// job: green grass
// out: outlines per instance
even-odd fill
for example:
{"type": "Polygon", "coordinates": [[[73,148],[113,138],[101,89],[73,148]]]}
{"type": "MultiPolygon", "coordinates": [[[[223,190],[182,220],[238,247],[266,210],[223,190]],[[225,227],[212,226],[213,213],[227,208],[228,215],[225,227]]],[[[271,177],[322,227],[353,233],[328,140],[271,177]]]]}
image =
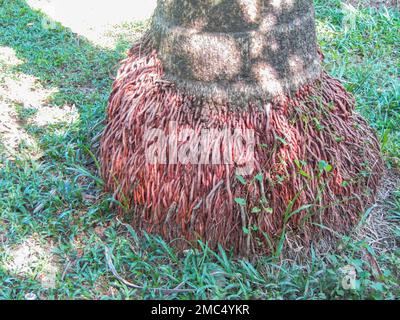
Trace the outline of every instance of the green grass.
{"type": "MultiPolygon", "coordinates": [[[[20,0],[0,0],[0,47],[11,48],[22,63],[9,66],[0,59],[0,88],[10,79],[18,79],[22,74],[37,78],[34,89],[57,89],[47,99],[49,104],[56,108],[75,105],[79,113],[78,121],[39,126],[28,121],[36,115],[35,107],[27,106],[0,94],[0,103],[10,104],[16,110],[17,123],[36,141],[38,150],[33,157],[31,148],[21,143],[14,158],[8,160],[0,143],[0,299],[24,299],[26,294],[33,293],[41,299],[139,299],[157,298],[236,299],[392,299],[400,297],[399,282],[400,253],[397,246],[377,251],[366,240],[356,241],[344,236],[339,250],[317,257],[313,255],[308,263],[298,264],[266,257],[253,262],[233,258],[221,250],[215,253],[204,247],[180,257],[160,238],[147,236],[139,238],[133,229],[117,220],[111,206],[114,202],[112,195],[102,193],[102,183],[96,168],[96,137],[101,131],[108,97],[118,61],[123,58],[129,46],[126,34],[140,34],[144,27],[143,23],[125,25],[126,30],[119,36],[115,50],[98,47],[59,24],[56,29],[47,30],[42,27],[42,14],[33,10],[20,0]],[[130,288],[118,280],[107,267],[105,249],[110,249],[110,257],[117,271],[124,279],[146,288],[174,288],[180,285],[195,291],[186,293],[170,293],[130,288]],[[340,269],[351,264],[358,272],[357,289],[344,291],[341,283],[343,276],[340,269]],[[46,288],[43,284],[43,277],[51,266],[57,267],[55,288],[46,288]],[[377,275],[366,256],[367,251],[380,266],[382,273],[377,275]],[[18,261],[22,262],[23,270],[15,269],[18,261]],[[30,257],[26,252],[34,252],[30,257]]],[[[381,139],[388,167],[398,168],[400,155],[399,56],[399,37],[396,31],[400,26],[400,13],[391,9],[364,9],[356,15],[354,27],[349,29],[343,24],[344,14],[339,0],[316,1],[319,42],[326,55],[326,67],[332,74],[341,79],[357,99],[359,110],[377,130],[381,139]]],[[[387,204],[391,232],[399,237],[400,187],[387,204]]]]}
{"type": "Polygon", "coordinates": [[[400,83],[398,75],[400,71],[399,44],[399,34],[394,31],[400,28],[399,12],[394,9],[383,9],[367,8],[352,14],[347,10],[342,9],[341,1],[329,0],[331,1],[316,1],[318,20],[319,41],[324,51],[326,58],[326,68],[335,76],[341,79],[348,90],[354,94],[357,100],[358,110],[368,119],[370,123],[378,132],[381,139],[383,150],[390,164],[399,166],[400,148],[400,132],[398,126],[400,122],[400,83]]]}

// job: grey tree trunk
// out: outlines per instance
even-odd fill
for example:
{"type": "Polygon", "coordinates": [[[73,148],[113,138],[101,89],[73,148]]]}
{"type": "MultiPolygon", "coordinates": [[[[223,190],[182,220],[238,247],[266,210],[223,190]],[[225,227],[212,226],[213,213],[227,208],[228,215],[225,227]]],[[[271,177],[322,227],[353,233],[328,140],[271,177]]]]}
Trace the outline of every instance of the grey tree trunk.
{"type": "Polygon", "coordinates": [[[153,35],[159,57],[163,63],[166,78],[186,92],[211,99],[242,103],[243,99],[261,99],[266,100],[281,94],[288,94],[301,86],[317,78],[320,74],[320,62],[317,50],[313,2],[312,0],[159,0],[152,24],[153,35]]]}

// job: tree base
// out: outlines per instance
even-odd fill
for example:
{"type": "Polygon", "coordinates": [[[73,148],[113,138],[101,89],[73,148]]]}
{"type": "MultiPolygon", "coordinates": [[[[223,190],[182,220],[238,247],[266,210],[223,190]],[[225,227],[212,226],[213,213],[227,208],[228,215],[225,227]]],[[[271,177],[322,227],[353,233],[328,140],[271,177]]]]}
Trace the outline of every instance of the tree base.
{"type": "MultiPolygon", "coordinates": [[[[359,219],[366,207],[372,204],[383,169],[379,145],[375,134],[362,117],[354,112],[355,102],[339,82],[325,73],[316,81],[300,88],[296,93],[290,96],[278,96],[271,101],[251,101],[239,108],[224,103],[198,98],[180,91],[171,83],[163,80],[163,67],[149,39],[145,39],[132,48],[127,59],[122,63],[109,100],[107,125],[101,141],[101,154],[102,172],[107,188],[121,204],[119,214],[130,215],[134,228],[159,235],[182,250],[201,240],[213,249],[219,245],[240,255],[267,254],[278,249],[287,230],[299,230],[306,245],[325,228],[346,233],[359,219]],[[252,152],[246,152],[241,161],[214,162],[215,150],[224,155],[232,156],[230,144],[222,143],[216,150],[212,140],[206,141],[197,157],[184,157],[185,161],[171,161],[174,151],[170,148],[164,155],[159,149],[149,161],[148,149],[157,144],[165,146],[157,136],[161,131],[167,136],[179,135],[184,129],[190,129],[198,136],[207,128],[231,133],[237,128],[251,132],[254,140],[252,152]],[[174,132],[170,124],[175,124],[179,130],[174,132]],[[251,163],[251,173],[245,172],[251,163]]],[[[191,150],[181,150],[177,154],[189,155],[191,150]]],[[[176,147],[185,148],[182,140],[176,147]]]]}

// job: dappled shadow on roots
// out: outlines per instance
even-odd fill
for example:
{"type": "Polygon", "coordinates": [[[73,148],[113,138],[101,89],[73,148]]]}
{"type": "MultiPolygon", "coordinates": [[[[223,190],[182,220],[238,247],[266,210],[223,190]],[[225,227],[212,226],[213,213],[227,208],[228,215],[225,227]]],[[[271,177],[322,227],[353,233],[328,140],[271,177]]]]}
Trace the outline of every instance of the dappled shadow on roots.
{"type": "Polygon", "coordinates": [[[123,205],[120,209],[120,215],[131,214],[133,226],[151,233],[159,234],[182,250],[200,238],[215,249],[218,244],[241,255],[268,254],[277,249],[277,242],[287,230],[299,230],[306,247],[320,234],[321,226],[342,232],[348,231],[357,221],[364,208],[372,203],[383,168],[378,141],[366,122],[354,110],[355,102],[339,82],[325,73],[316,81],[300,88],[293,96],[278,96],[271,102],[249,101],[242,109],[234,108],[228,104],[217,104],[190,96],[176,89],[173,84],[163,81],[163,68],[148,37],[131,49],[129,56],[122,64],[109,101],[107,126],[102,138],[101,147],[102,173],[107,187],[123,205]],[[167,133],[171,122],[199,133],[204,129],[244,128],[253,130],[255,139],[253,164],[255,170],[244,180],[238,178],[235,164],[149,164],[146,160],[146,130],[157,128],[167,133]]]}

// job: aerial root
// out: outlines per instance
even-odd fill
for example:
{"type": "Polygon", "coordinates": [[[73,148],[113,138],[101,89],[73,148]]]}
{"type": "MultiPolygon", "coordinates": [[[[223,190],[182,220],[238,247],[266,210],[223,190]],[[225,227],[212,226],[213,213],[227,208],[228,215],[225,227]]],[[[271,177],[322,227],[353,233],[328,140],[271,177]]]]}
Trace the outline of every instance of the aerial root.
{"type": "MultiPolygon", "coordinates": [[[[383,170],[379,144],[373,131],[362,117],[354,112],[355,101],[337,80],[324,73],[315,82],[301,88],[293,96],[280,96],[265,104],[270,106],[267,111],[258,101],[249,101],[248,105],[238,108],[187,95],[163,78],[163,66],[147,38],[130,50],[129,57],[122,63],[109,100],[107,125],[101,141],[101,153],[102,173],[107,187],[123,205],[119,210],[121,215],[127,214],[126,207],[132,212],[132,225],[141,230],[161,235],[168,241],[181,238],[186,240],[173,242],[179,248],[184,248],[200,239],[214,249],[218,244],[241,255],[266,254],[272,250],[266,238],[275,239],[281,235],[286,217],[294,212],[287,222],[291,229],[300,229],[306,243],[317,237],[320,224],[334,230],[346,232],[355,224],[366,206],[371,204],[383,170]],[[244,163],[254,168],[249,175],[240,173],[241,166],[235,161],[213,164],[212,158],[216,151],[223,157],[233,154],[225,140],[211,139],[202,144],[200,154],[187,163],[171,162],[173,151],[158,136],[162,132],[171,139],[189,128],[196,138],[206,129],[232,132],[236,129],[248,130],[254,133],[254,152],[245,155],[244,163]],[[166,147],[164,158],[159,154],[158,163],[149,163],[145,153],[154,145],[166,147]],[[175,134],[170,125],[175,124],[178,128],[175,134]]],[[[186,146],[183,140],[176,145],[181,150],[186,146]]]]}

